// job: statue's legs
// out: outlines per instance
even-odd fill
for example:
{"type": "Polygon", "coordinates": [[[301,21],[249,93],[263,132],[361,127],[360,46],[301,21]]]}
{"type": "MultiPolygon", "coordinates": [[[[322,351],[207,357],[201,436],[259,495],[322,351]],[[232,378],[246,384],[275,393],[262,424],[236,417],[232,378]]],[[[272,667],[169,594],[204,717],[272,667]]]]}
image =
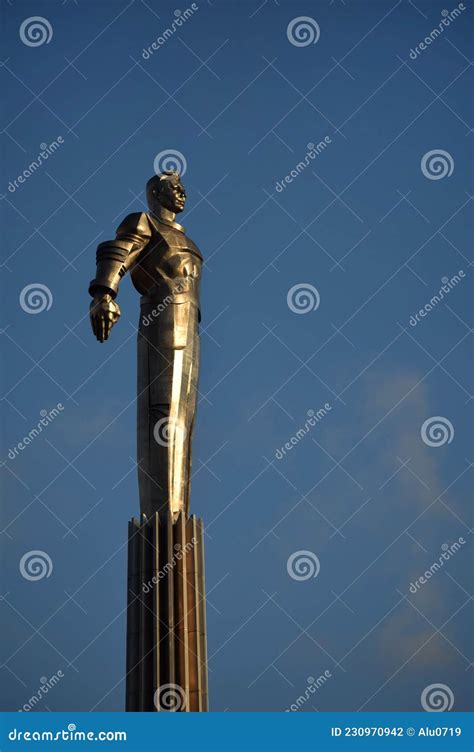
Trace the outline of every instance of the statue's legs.
{"type": "Polygon", "coordinates": [[[141,513],[149,517],[155,512],[170,511],[174,520],[181,511],[189,512],[189,490],[191,467],[191,447],[196,401],[199,366],[199,337],[197,331],[197,311],[191,307],[185,346],[181,348],[169,347],[173,343],[168,326],[169,316],[159,316],[146,327],[144,323],[143,307],[138,339],[138,432],[137,455],[141,513]]]}
{"type": "Polygon", "coordinates": [[[187,441],[187,462],[184,493],[185,507],[186,517],[190,512],[190,489],[192,466],[192,455],[193,437],[197,404],[200,356],[200,338],[197,332],[197,322],[196,324],[196,335],[193,339],[191,358],[191,365],[188,389],[188,396],[187,400],[189,409],[187,423],[188,428],[187,441]]]}

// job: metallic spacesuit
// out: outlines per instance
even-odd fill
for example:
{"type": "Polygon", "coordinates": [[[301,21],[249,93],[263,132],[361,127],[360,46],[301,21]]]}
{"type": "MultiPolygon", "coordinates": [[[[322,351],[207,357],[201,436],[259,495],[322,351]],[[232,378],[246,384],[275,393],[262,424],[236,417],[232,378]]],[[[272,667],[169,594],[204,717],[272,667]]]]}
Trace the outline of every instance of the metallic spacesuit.
{"type": "Polygon", "coordinates": [[[118,228],[115,240],[100,243],[97,250],[97,273],[88,290],[93,298],[90,312],[93,331],[100,343],[105,341],[121,313],[115,300],[121,279],[129,271],[134,286],[141,295],[141,311],[138,336],[138,409],[137,456],[141,513],[150,518],[154,512],[170,512],[174,521],[182,510],[187,517],[189,510],[189,490],[191,466],[191,447],[195,412],[199,366],[199,285],[202,263],[201,252],[186,235],[183,227],[175,222],[175,215],[184,208],[186,193],[177,173],[165,173],[151,178],[147,185],[148,213],[129,214],[118,228]]]}

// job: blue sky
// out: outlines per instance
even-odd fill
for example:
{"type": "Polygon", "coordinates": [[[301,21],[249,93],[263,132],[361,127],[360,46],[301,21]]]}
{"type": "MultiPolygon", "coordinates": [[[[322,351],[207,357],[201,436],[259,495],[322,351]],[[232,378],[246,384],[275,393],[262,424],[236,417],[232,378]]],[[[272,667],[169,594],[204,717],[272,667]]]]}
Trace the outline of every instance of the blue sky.
{"type": "Polygon", "coordinates": [[[181,221],[206,258],[202,289],[202,362],[191,505],[206,524],[210,701],[213,711],[284,711],[306,693],[300,712],[351,710],[423,710],[422,691],[436,684],[455,711],[472,707],[472,521],[469,501],[472,482],[471,382],[472,108],[472,11],[471,2],[420,50],[419,46],[453,9],[439,1],[203,1],[151,56],[142,55],[178,18],[171,2],[4,2],[4,80],[3,291],[3,529],[4,709],[19,710],[58,670],[64,675],[35,709],[121,711],[124,703],[126,530],[128,519],[137,513],[134,394],[138,297],[127,279],[118,296],[123,316],[105,346],[94,341],[88,322],[88,281],[94,276],[96,243],[111,237],[125,214],[145,208],[144,188],[158,154],[178,152],[189,200],[181,221]],[[39,550],[48,576],[29,579],[21,575],[21,557],[39,550]],[[63,407],[31,443],[15,453],[14,448],[58,403],[63,407]],[[44,36],[25,40],[24,20],[40,15],[44,36]],[[51,156],[22,182],[12,183],[54,141],[51,156]],[[287,27],[298,17],[309,17],[308,37],[292,36],[287,27]],[[409,588],[448,551],[442,567],[412,593],[409,588]],[[308,146],[326,139],[326,147],[306,165],[308,146]],[[308,412],[330,405],[322,419],[308,428],[308,412]],[[331,676],[315,693],[306,688],[326,670],[331,676]],[[442,300],[424,308],[454,275],[442,300]],[[283,191],[275,187],[295,170],[283,191]],[[287,443],[292,447],[279,459],[277,450],[287,443]],[[301,285],[310,297],[294,297],[301,285]]]}

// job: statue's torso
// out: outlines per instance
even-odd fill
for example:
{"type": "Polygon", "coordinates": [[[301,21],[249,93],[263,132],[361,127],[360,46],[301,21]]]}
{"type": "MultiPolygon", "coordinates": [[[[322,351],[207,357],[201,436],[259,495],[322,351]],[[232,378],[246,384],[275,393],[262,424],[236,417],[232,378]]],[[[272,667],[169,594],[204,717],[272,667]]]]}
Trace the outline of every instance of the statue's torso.
{"type": "Polygon", "coordinates": [[[131,269],[132,282],[139,293],[153,301],[158,302],[171,295],[174,303],[192,302],[199,308],[199,283],[201,275],[202,256],[199,250],[192,240],[182,231],[158,221],[155,217],[148,216],[150,227],[152,232],[150,240],[144,249],[140,252],[131,269]]]}

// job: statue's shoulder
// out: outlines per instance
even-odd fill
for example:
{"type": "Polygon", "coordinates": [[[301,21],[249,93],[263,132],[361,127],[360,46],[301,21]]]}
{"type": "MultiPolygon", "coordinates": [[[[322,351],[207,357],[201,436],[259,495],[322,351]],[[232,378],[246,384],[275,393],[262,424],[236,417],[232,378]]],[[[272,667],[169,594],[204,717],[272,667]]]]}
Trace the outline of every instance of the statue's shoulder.
{"type": "Polygon", "coordinates": [[[136,213],[131,213],[124,218],[117,229],[117,235],[131,235],[129,234],[137,235],[141,237],[151,237],[151,228],[147,214],[143,212],[138,212],[136,213]]]}

